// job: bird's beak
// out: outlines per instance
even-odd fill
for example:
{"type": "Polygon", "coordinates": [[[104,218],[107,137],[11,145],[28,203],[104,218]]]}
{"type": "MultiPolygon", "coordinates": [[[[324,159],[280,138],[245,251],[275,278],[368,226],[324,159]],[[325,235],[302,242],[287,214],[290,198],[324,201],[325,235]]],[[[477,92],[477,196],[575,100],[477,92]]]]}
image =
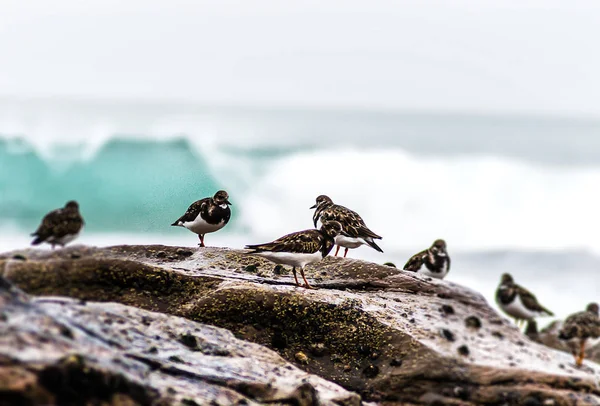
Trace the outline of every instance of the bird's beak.
{"type": "Polygon", "coordinates": [[[317,204],[314,205],[309,208],[310,209],[315,209],[317,206],[317,204]]]}
{"type": "Polygon", "coordinates": [[[232,203],[227,199],[226,198],[225,203],[228,205],[232,205],[232,203]]]}

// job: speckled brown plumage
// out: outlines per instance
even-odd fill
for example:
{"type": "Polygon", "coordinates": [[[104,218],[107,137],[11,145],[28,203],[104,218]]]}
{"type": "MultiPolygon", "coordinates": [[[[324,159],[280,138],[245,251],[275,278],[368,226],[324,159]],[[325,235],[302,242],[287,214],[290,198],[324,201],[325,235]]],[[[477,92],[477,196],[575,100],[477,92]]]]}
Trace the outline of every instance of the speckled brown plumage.
{"type": "MultiPolygon", "coordinates": [[[[313,221],[315,228],[319,220],[323,223],[327,221],[336,221],[340,223],[342,227],[342,235],[352,238],[359,238],[364,240],[364,242],[379,252],[384,252],[372,239],[383,239],[367,227],[364,221],[359,214],[343,206],[335,204],[327,195],[321,195],[316,198],[316,204],[310,208],[315,210],[313,217],[313,221]]],[[[347,254],[348,248],[345,249],[347,254]]]]}
{"type": "Polygon", "coordinates": [[[319,258],[323,258],[328,255],[334,245],[334,237],[340,233],[342,228],[339,222],[334,221],[332,222],[325,222],[319,230],[313,229],[305,230],[288,234],[268,243],[251,245],[246,245],[245,248],[253,250],[250,254],[257,254],[277,263],[287,264],[293,266],[293,273],[297,286],[299,284],[296,274],[296,266],[300,267],[301,273],[307,288],[311,288],[304,275],[304,265],[315,261],[315,258],[302,260],[303,253],[307,255],[320,253],[319,258]],[[293,254],[299,254],[296,259],[293,254]],[[286,254],[291,254],[287,258],[286,254]]]}
{"type": "Polygon", "coordinates": [[[590,303],[587,307],[585,311],[580,312],[570,315],[565,321],[559,333],[559,338],[564,340],[577,339],[580,341],[580,350],[579,354],[574,354],[576,363],[579,367],[583,363],[585,346],[586,340],[589,338],[596,338],[600,337],[600,327],[599,308],[597,303],[590,303]]]}
{"type": "Polygon", "coordinates": [[[74,201],[70,201],[62,208],[54,210],[47,214],[43,219],[37,230],[30,235],[37,237],[30,244],[37,245],[46,242],[52,245],[52,249],[56,245],[64,246],[78,235],[84,225],[84,221],[79,212],[79,204],[74,201]]]}

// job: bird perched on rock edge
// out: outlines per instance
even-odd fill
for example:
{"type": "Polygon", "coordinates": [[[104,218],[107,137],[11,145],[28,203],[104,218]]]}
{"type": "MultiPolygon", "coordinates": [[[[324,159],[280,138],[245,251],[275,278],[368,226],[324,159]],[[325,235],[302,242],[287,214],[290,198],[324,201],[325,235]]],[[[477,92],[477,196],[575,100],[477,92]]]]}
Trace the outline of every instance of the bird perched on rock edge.
{"type": "Polygon", "coordinates": [[[344,255],[345,258],[350,248],[356,248],[364,244],[368,245],[380,252],[384,252],[374,241],[374,239],[382,239],[382,237],[376,234],[368,228],[359,214],[343,206],[334,204],[332,200],[326,195],[321,195],[316,198],[316,204],[309,209],[316,209],[313,218],[313,223],[316,228],[319,221],[322,223],[326,221],[338,221],[342,227],[342,232],[334,239],[337,246],[335,254],[336,257],[341,246],[345,248],[344,255]]]}
{"type": "Polygon", "coordinates": [[[51,245],[53,250],[57,244],[63,247],[70,242],[77,238],[84,225],[84,221],[79,211],[79,206],[77,202],[72,200],[66,203],[64,207],[50,212],[45,216],[36,231],[30,235],[36,237],[31,244],[38,245],[45,242],[51,245]]]}
{"type": "Polygon", "coordinates": [[[324,222],[319,230],[313,229],[305,230],[288,234],[268,243],[252,245],[247,245],[245,248],[254,250],[248,254],[262,256],[263,257],[277,264],[281,264],[288,265],[293,267],[293,273],[296,285],[300,286],[296,273],[296,267],[300,268],[300,272],[306,288],[311,288],[304,274],[304,266],[321,260],[329,254],[335,244],[334,239],[341,232],[342,226],[338,221],[324,222]]]}
{"type": "Polygon", "coordinates": [[[572,314],[565,321],[559,333],[559,338],[563,340],[578,339],[579,341],[579,353],[574,352],[576,366],[581,366],[583,362],[585,354],[585,345],[588,338],[596,338],[600,337],[600,326],[599,307],[597,303],[590,303],[584,311],[572,314]]]}
{"type": "Polygon", "coordinates": [[[223,190],[219,190],[213,197],[208,197],[197,201],[191,204],[185,213],[171,225],[184,227],[198,235],[200,241],[199,246],[205,248],[204,238],[207,233],[215,232],[221,229],[229,222],[231,215],[229,196],[227,192],[223,190]]]}
{"type": "Polygon", "coordinates": [[[515,283],[512,277],[509,273],[503,273],[500,284],[496,292],[496,300],[500,308],[507,314],[515,319],[516,324],[520,327],[521,322],[531,320],[537,317],[550,316],[554,315],[551,311],[540,305],[536,297],[528,290],[515,283]]]}
{"type": "Polygon", "coordinates": [[[443,279],[449,272],[451,263],[450,258],[447,252],[446,243],[442,238],[434,241],[431,247],[414,255],[408,260],[403,269],[407,271],[415,272],[438,279],[443,279]]]}

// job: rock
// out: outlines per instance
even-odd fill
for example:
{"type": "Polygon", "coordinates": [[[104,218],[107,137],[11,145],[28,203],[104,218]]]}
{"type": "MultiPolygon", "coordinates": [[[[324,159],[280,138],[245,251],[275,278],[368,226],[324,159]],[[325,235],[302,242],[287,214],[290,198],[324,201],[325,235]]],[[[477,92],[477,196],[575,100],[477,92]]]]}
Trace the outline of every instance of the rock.
{"type": "Polygon", "coordinates": [[[115,303],[81,303],[77,300],[54,297],[33,299],[4,283],[0,283],[0,305],[8,317],[0,325],[0,404],[60,405],[67,404],[156,405],[186,404],[209,405],[266,405],[279,404],[314,405],[360,405],[359,396],[323,379],[292,366],[272,351],[262,346],[237,339],[227,330],[194,322],[174,316],[151,312],[115,303]]]}
{"type": "MultiPolygon", "coordinates": [[[[75,261],[68,257],[70,248],[54,251],[25,250],[0,256],[0,272],[30,294],[67,296],[88,301],[118,302],[228,329],[241,339],[276,349],[282,357],[305,370],[362,395],[365,401],[385,400],[386,404],[520,404],[533,398],[548,404],[593,404],[600,401],[600,391],[596,384],[600,375],[600,367],[587,362],[586,369],[575,369],[571,356],[530,341],[512,324],[498,315],[479,294],[448,281],[426,278],[394,268],[357,260],[331,257],[306,268],[307,278],[319,289],[311,290],[295,287],[292,275],[262,276],[257,273],[239,271],[250,265],[272,270],[272,264],[239,250],[210,248],[199,249],[191,256],[172,262],[156,259],[156,252],[164,251],[168,257],[176,253],[177,247],[153,246],[120,246],[101,249],[77,247],[82,257],[75,261]],[[298,353],[309,354],[320,342],[328,349],[321,357],[311,357],[308,364],[295,358],[298,353]],[[14,254],[26,255],[27,261],[11,260],[14,254]],[[461,355],[461,346],[468,346],[469,356],[461,355]],[[441,310],[444,305],[452,307],[453,315],[441,310]],[[315,282],[314,276],[326,274],[321,282],[315,282]],[[475,317],[480,323],[466,322],[475,317]]],[[[157,346],[173,342],[188,352],[181,359],[186,363],[188,354],[202,355],[177,340],[184,334],[200,335],[188,328],[151,346],[157,346]]],[[[115,320],[105,328],[120,328],[115,320]]],[[[169,363],[182,369],[186,364],[169,363]]]]}
{"type": "Polygon", "coordinates": [[[474,316],[470,316],[465,319],[465,323],[466,327],[470,328],[477,329],[481,328],[482,324],[480,319],[478,317],[474,316]]]}
{"type": "Polygon", "coordinates": [[[301,364],[308,364],[309,359],[308,358],[301,350],[294,355],[296,361],[301,364]]]}

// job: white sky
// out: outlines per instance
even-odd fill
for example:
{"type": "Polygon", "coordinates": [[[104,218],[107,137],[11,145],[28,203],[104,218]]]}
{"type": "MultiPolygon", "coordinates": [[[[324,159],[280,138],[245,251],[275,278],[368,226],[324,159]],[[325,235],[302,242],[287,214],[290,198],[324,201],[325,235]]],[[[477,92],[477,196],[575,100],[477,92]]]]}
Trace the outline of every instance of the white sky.
{"type": "Polygon", "coordinates": [[[278,105],[344,106],[419,110],[423,109],[498,112],[553,113],[600,116],[600,2],[564,0],[416,0],[412,1],[298,0],[214,0],[0,0],[0,96],[68,96],[278,105]]]}

